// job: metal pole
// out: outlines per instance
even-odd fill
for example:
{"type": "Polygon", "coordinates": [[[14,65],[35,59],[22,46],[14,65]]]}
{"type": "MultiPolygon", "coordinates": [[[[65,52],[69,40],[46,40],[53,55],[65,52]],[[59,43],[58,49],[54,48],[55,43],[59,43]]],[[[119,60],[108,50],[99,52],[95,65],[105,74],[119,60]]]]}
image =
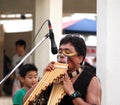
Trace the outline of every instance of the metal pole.
{"type": "Polygon", "coordinates": [[[12,76],[12,74],[24,61],[37,49],[49,36],[49,34],[46,34],[40,42],[27,54],[17,65],[13,68],[11,72],[4,77],[0,82],[0,85],[10,77],[11,74],[12,76]]]}

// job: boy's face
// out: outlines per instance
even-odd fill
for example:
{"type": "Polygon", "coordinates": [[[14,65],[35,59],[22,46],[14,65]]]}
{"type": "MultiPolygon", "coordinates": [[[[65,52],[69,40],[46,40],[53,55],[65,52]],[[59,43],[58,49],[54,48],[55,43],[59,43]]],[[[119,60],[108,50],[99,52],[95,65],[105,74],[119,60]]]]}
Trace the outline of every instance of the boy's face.
{"type": "Polygon", "coordinates": [[[35,84],[38,82],[38,73],[35,71],[29,71],[29,73],[28,71],[24,79],[22,76],[22,81],[24,84],[24,88],[29,89],[35,84]]]}

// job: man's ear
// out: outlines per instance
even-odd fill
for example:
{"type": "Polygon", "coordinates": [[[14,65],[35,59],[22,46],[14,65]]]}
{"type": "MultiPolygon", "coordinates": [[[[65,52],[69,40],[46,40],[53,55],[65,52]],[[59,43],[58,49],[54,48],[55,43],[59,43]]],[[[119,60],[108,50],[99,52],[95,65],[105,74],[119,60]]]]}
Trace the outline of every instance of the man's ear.
{"type": "Polygon", "coordinates": [[[83,56],[79,56],[78,59],[78,63],[80,64],[83,60],[83,56]]]}

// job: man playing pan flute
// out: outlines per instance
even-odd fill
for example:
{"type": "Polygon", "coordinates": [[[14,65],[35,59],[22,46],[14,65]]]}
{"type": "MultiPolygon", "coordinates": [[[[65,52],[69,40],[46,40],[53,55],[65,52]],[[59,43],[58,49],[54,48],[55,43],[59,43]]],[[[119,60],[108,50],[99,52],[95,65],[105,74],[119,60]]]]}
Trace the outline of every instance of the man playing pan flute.
{"type": "MultiPolygon", "coordinates": [[[[68,64],[68,68],[67,72],[63,75],[61,79],[63,88],[66,94],[60,101],[58,104],[59,105],[101,105],[101,88],[99,79],[94,75],[89,72],[82,70],[83,61],[84,61],[86,54],[86,46],[84,41],[81,37],[77,36],[68,35],[61,39],[59,48],[59,52],[57,58],[58,56],[58,62],[62,63],[66,63],[68,64]]],[[[41,103],[43,102],[41,101],[45,102],[44,101],[49,99],[49,94],[47,93],[50,93],[51,86],[50,86],[45,90],[48,92],[44,92],[40,94],[38,98],[39,102],[40,103],[35,105],[47,105],[47,103],[41,103]]],[[[50,71],[55,69],[55,65],[54,67],[55,62],[50,62],[46,68],[45,68],[44,72],[50,71]]],[[[27,93],[30,94],[30,93],[31,92],[27,93]]],[[[27,97],[26,95],[25,99],[27,97]]]]}

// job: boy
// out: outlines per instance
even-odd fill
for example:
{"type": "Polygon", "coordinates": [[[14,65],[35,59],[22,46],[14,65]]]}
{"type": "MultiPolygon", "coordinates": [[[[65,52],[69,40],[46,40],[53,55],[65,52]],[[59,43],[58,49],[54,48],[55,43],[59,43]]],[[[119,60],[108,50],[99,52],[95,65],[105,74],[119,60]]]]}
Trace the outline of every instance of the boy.
{"type": "Polygon", "coordinates": [[[26,95],[27,90],[29,90],[32,86],[38,82],[38,72],[37,74],[38,71],[35,65],[33,64],[25,64],[24,66],[20,67],[19,73],[20,75],[20,79],[23,84],[23,87],[17,91],[13,97],[13,105],[22,105],[23,100],[25,93],[26,95]]]}

